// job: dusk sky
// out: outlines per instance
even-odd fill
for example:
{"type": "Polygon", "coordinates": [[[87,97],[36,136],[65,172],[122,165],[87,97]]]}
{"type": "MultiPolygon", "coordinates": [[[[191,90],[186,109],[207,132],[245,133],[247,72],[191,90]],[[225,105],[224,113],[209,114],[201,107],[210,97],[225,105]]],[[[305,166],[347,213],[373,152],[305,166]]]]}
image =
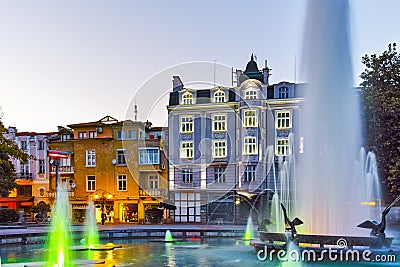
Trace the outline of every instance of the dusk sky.
{"type": "MultiPolygon", "coordinates": [[[[258,66],[263,68],[265,59],[272,70],[271,83],[283,81],[301,82],[301,62],[306,0],[221,1],[123,1],[85,0],[52,1],[48,0],[30,1],[2,1],[0,5],[0,105],[4,114],[2,120],[6,126],[16,126],[19,131],[56,131],[58,125],[64,126],[68,124],[98,120],[108,114],[120,120],[125,119],[128,108],[135,99],[139,108],[139,119],[153,121],[156,126],[166,125],[167,94],[171,87],[172,75],[180,75],[184,82],[202,81],[209,84],[214,81],[213,70],[214,60],[218,63],[216,83],[230,86],[230,67],[244,69],[252,52],[257,56],[258,66]],[[210,61],[207,64],[178,65],[197,61],[210,61]],[[157,102],[156,112],[149,114],[148,107],[157,102]],[[296,76],[294,69],[296,57],[296,76]]],[[[391,41],[399,43],[400,18],[399,20],[400,0],[350,0],[351,10],[352,57],[354,72],[354,85],[360,84],[359,75],[363,69],[361,58],[364,54],[381,53],[391,41]]]]}

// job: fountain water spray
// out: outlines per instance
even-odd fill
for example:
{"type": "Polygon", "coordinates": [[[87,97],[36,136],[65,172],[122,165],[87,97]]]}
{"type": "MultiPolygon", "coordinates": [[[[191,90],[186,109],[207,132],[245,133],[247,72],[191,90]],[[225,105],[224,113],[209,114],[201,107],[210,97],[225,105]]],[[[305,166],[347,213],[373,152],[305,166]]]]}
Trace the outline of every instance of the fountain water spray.
{"type": "Polygon", "coordinates": [[[55,205],[52,214],[50,229],[47,242],[47,260],[48,266],[71,266],[72,252],[68,249],[71,245],[72,241],[71,228],[70,223],[68,218],[71,218],[71,213],[69,201],[68,197],[68,193],[62,185],[59,185],[57,188],[55,205]]]}
{"type": "Polygon", "coordinates": [[[165,234],[165,242],[174,242],[174,240],[170,231],[171,230],[167,230],[165,234]]]}
{"type": "Polygon", "coordinates": [[[247,221],[246,232],[245,230],[244,239],[246,241],[248,241],[254,238],[254,233],[253,222],[251,214],[250,214],[247,221]]]}
{"type": "Polygon", "coordinates": [[[93,201],[89,201],[88,207],[85,214],[84,229],[84,244],[90,248],[94,245],[100,244],[99,243],[99,233],[97,224],[96,219],[95,210],[95,206],[93,201]]]}

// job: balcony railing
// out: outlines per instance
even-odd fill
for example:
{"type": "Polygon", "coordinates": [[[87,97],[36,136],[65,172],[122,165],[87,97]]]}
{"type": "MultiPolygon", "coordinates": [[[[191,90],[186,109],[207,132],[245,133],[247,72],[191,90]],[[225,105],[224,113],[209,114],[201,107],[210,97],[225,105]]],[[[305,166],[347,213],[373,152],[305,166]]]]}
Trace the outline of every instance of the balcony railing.
{"type": "Polygon", "coordinates": [[[139,196],[142,197],[152,196],[153,197],[167,197],[167,190],[164,188],[160,189],[151,189],[139,190],[139,196]]]}
{"type": "MultiPolygon", "coordinates": [[[[50,198],[55,198],[55,192],[47,192],[47,196],[50,198]]],[[[66,192],[68,193],[68,197],[75,197],[75,192],[71,191],[66,192]]]]}
{"type": "MultiPolygon", "coordinates": [[[[74,173],[74,167],[72,166],[61,166],[57,167],[59,168],[59,173],[74,173]]],[[[56,172],[56,166],[52,166],[51,172],[54,173],[56,172]]]]}
{"type": "Polygon", "coordinates": [[[16,176],[17,179],[25,179],[32,180],[33,178],[33,174],[31,173],[17,173],[16,176]]]}

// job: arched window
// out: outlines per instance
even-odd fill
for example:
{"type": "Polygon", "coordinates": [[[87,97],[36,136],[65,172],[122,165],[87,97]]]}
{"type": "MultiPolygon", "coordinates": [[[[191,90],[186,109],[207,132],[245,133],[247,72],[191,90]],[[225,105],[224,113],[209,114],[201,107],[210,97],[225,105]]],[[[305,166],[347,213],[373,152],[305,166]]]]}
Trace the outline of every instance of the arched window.
{"type": "Polygon", "coordinates": [[[193,94],[188,92],[187,92],[183,94],[182,97],[182,104],[185,105],[189,105],[193,104],[193,94]]]}
{"type": "Polygon", "coordinates": [[[215,92],[214,95],[214,102],[216,103],[220,103],[225,102],[225,92],[221,91],[223,90],[219,90],[215,92]]]}
{"type": "Polygon", "coordinates": [[[288,98],[289,96],[289,91],[288,87],[280,87],[278,91],[278,97],[282,99],[288,98]]]}
{"type": "Polygon", "coordinates": [[[246,90],[245,93],[244,99],[248,100],[253,99],[257,99],[257,91],[255,90],[246,90]]]}

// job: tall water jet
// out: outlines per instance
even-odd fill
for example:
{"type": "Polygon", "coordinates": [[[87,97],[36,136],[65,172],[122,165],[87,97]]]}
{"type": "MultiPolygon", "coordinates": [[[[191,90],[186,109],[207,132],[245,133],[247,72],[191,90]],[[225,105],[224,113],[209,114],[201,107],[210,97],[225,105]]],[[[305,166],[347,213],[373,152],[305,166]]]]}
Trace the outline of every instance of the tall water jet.
{"type": "Polygon", "coordinates": [[[99,235],[98,226],[96,221],[95,206],[93,201],[89,201],[88,207],[85,213],[84,230],[84,244],[89,247],[93,247],[93,245],[95,245],[99,244],[99,235]]]}
{"type": "Polygon", "coordinates": [[[174,240],[170,231],[171,230],[167,230],[165,234],[165,242],[174,242],[174,240]]]}
{"type": "Polygon", "coordinates": [[[244,237],[243,239],[247,241],[248,241],[254,238],[254,230],[253,223],[251,215],[251,213],[248,218],[245,232],[244,237]]]}
{"type": "Polygon", "coordinates": [[[72,258],[72,253],[69,249],[72,243],[71,226],[68,218],[71,218],[71,211],[68,197],[68,193],[62,185],[59,185],[57,188],[55,205],[52,214],[50,229],[47,242],[47,260],[48,266],[59,266],[72,266],[71,262],[72,258]]]}
{"type": "Polygon", "coordinates": [[[356,229],[356,225],[367,216],[361,208],[361,201],[367,201],[363,197],[363,185],[357,183],[353,186],[353,168],[356,161],[361,143],[361,127],[359,99],[357,99],[357,93],[353,86],[353,77],[349,38],[349,5],[347,0],[308,0],[304,45],[306,80],[307,84],[303,114],[304,157],[301,163],[301,176],[298,180],[296,205],[298,209],[297,215],[305,221],[302,233],[327,234],[353,234],[356,229]],[[351,218],[347,218],[346,214],[352,214],[351,218]]]}

